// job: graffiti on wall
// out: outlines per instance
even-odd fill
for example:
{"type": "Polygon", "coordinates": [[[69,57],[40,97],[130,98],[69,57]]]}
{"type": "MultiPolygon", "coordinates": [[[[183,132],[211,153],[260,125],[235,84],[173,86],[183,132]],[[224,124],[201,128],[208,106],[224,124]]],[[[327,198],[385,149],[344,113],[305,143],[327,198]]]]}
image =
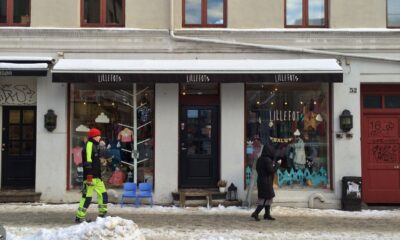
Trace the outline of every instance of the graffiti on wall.
{"type": "Polygon", "coordinates": [[[395,137],[397,134],[397,125],[395,122],[388,119],[384,119],[386,120],[373,120],[369,121],[369,136],[374,137],[395,137]]]}
{"type": "Polygon", "coordinates": [[[377,144],[372,146],[372,153],[374,161],[375,162],[394,162],[397,160],[398,152],[398,146],[395,144],[377,144]]]}
{"type": "Polygon", "coordinates": [[[0,84],[0,105],[27,105],[36,104],[36,91],[31,88],[33,87],[26,85],[28,84],[0,84]]]}

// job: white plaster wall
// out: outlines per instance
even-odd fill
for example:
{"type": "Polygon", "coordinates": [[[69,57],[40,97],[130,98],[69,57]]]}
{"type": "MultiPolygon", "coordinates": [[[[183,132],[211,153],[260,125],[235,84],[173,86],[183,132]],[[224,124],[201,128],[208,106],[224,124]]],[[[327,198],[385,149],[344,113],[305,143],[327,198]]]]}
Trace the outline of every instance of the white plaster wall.
{"type": "Polygon", "coordinates": [[[237,186],[239,199],[244,199],[245,195],[244,188],[244,125],[245,102],[244,83],[230,83],[228,84],[221,84],[220,89],[220,95],[221,101],[220,105],[221,117],[221,179],[224,179],[228,181],[228,186],[232,182],[237,186]]]}
{"type": "Polygon", "coordinates": [[[51,76],[43,78],[39,78],[37,82],[37,147],[36,170],[36,186],[35,190],[42,193],[41,197],[41,201],[48,202],[60,202],[64,201],[63,197],[66,192],[66,188],[67,144],[67,84],[61,83],[52,83],[51,76]],[[57,115],[57,128],[51,133],[44,128],[44,117],[48,109],[53,109],[57,115]]]}
{"type": "Polygon", "coordinates": [[[333,109],[333,159],[333,186],[337,197],[341,199],[341,180],[343,176],[362,176],[361,141],[361,92],[360,85],[363,83],[380,83],[384,84],[391,83],[400,83],[400,64],[392,62],[372,61],[359,61],[351,60],[344,61],[343,67],[344,75],[344,82],[334,84],[333,109]],[[353,116],[353,129],[349,132],[353,133],[353,139],[336,139],[335,133],[340,132],[339,121],[339,116],[344,109],[349,109],[353,116]],[[349,93],[350,87],[357,88],[357,93],[349,93]]]}
{"type": "Polygon", "coordinates": [[[179,115],[179,84],[156,84],[155,89],[155,178],[154,199],[155,203],[172,203],[172,197],[171,193],[178,190],[178,135],[179,131],[178,127],[179,115]]]}
{"type": "Polygon", "coordinates": [[[341,180],[343,176],[361,176],[361,163],[360,120],[360,70],[359,65],[354,62],[347,61],[348,64],[343,64],[343,83],[333,83],[333,104],[332,117],[331,115],[333,126],[332,138],[333,148],[332,161],[333,186],[335,194],[338,198],[341,198],[341,180]],[[353,134],[353,138],[349,139],[345,137],[341,139],[336,138],[335,134],[341,132],[339,125],[339,117],[343,110],[348,109],[353,114],[353,129],[349,132],[353,134]],[[357,88],[357,93],[350,93],[350,87],[357,88]]]}

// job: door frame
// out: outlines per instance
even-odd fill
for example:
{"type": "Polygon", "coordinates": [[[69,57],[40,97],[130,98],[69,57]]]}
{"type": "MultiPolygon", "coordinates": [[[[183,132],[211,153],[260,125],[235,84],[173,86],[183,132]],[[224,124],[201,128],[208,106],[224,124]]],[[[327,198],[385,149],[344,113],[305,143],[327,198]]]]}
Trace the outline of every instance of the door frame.
{"type": "MultiPolygon", "coordinates": [[[[6,162],[4,155],[2,150],[1,155],[1,168],[0,173],[1,179],[0,183],[1,185],[1,189],[28,189],[32,188],[34,189],[36,185],[36,163],[37,157],[36,155],[37,151],[36,146],[37,148],[37,107],[35,106],[2,106],[1,109],[1,125],[3,130],[5,128],[4,124],[5,124],[4,118],[6,117],[5,112],[13,109],[17,109],[21,110],[28,109],[33,110],[35,114],[33,127],[34,125],[34,130],[33,135],[34,139],[33,158],[33,167],[34,165],[33,173],[34,171],[32,186],[28,186],[16,187],[5,185],[6,183],[6,174],[4,174],[6,162]]],[[[1,131],[1,144],[5,144],[5,138],[9,135],[4,133],[4,132],[5,131],[1,131]]]]}
{"type": "MultiPolygon", "coordinates": [[[[218,119],[216,124],[218,128],[217,135],[217,178],[220,179],[221,173],[221,120],[220,97],[220,84],[218,84],[218,94],[214,95],[185,95],[181,93],[181,84],[179,84],[179,94],[178,127],[179,131],[178,136],[178,174],[177,178],[178,184],[178,189],[187,188],[197,188],[195,187],[186,187],[182,186],[181,179],[181,136],[180,132],[181,114],[184,107],[192,107],[190,106],[199,107],[204,107],[209,106],[217,108],[217,117],[218,119]]],[[[217,188],[217,183],[214,187],[217,188]]]]}

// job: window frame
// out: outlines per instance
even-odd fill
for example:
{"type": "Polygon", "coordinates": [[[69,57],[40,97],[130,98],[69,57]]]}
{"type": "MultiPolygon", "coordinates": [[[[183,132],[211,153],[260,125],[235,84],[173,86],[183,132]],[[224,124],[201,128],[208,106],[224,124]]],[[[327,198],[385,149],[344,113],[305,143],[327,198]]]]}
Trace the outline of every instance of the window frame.
{"type": "Polygon", "coordinates": [[[29,19],[27,23],[14,23],[14,0],[6,0],[7,7],[6,12],[6,23],[0,23],[0,27],[11,26],[18,26],[25,27],[30,26],[31,20],[31,0],[28,0],[28,13],[29,19]]]}
{"type": "Polygon", "coordinates": [[[309,4],[309,0],[302,0],[302,12],[303,20],[301,25],[287,25],[287,0],[285,0],[284,5],[284,24],[285,28],[329,28],[329,19],[328,15],[329,11],[329,4],[328,0],[324,0],[324,8],[325,24],[323,25],[309,25],[309,10],[308,8],[309,4]]]}
{"type": "Polygon", "coordinates": [[[81,21],[81,27],[95,27],[93,28],[100,27],[125,27],[125,13],[126,9],[125,0],[122,0],[122,14],[121,18],[122,18],[121,22],[123,23],[119,24],[107,24],[106,21],[106,1],[108,0],[99,0],[100,2],[100,14],[99,19],[100,17],[100,23],[85,23],[84,20],[85,13],[84,10],[84,6],[85,0],[80,0],[81,2],[80,6],[81,8],[80,14],[81,18],[80,23],[81,21]]]}
{"type": "Polygon", "coordinates": [[[182,27],[193,28],[199,27],[200,28],[226,28],[227,26],[227,0],[223,0],[223,19],[224,23],[222,24],[208,24],[207,21],[207,0],[201,0],[201,24],[187,24],[185,23],[186,15],[186,0],[182,0],[182,27]]]}
{"type": "Polygon", "coordinates": [[[400,28],[400,24],[396,26],[389,26],[389,10],[388,12],[389,5],[388,1],[390,0],[386,0],[386,27],[389,28],[395,29],[400,28]]]}

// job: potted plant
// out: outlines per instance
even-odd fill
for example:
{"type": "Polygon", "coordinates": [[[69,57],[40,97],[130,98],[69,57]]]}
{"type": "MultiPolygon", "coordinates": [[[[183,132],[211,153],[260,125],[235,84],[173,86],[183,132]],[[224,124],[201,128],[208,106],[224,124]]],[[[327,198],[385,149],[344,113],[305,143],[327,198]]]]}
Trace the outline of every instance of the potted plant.
{"type": "Polygon", "coordinates": [[[219,190],[221,193],[226,191],[227,181],[225,180],[219,180],[217,184],[219,188],[219,190]]]}

